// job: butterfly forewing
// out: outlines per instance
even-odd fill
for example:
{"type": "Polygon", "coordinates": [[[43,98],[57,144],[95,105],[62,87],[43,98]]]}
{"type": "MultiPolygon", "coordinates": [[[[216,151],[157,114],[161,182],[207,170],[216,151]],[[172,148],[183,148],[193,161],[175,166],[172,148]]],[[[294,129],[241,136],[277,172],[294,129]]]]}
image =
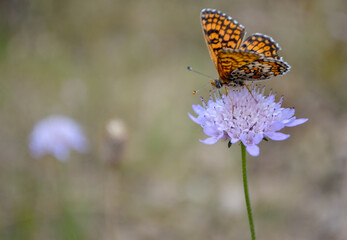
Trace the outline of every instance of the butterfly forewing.
{"type": "Polygon", "coordinates": [[[222,49],[227,48],[236,49],[240,46],[242,41],[245,34],[245,28],[235,20],[220,12],[212,9],[204,9],[201,13],[201,21],[204,34],[209,50],[211,58],[217,69],[217,62],[218,52],[222,49]]]}

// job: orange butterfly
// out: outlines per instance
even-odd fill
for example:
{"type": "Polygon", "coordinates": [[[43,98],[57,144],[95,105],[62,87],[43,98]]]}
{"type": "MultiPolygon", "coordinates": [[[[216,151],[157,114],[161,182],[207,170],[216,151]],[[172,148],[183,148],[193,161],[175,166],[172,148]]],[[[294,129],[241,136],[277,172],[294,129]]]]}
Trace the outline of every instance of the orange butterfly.
{"type": "Polygon", "coordinates": [[[256,33],[250,36],[242,43],[245,33],[245,28],[235,20],[225,14],[213,9],[203,9],[201,13],[201,21],[204,34],[211,58],[219,74],[219,79],[216,79],[212,84],[220,89],[223,85],[230,86],[240,86],[244,85],[244,81],[265,80],[273,76],[282,75],[286,73],[290,70],[290,66],[279,57],[277,53],[280,49],[279,45],[270,37],[259,33],[256,33]]]}

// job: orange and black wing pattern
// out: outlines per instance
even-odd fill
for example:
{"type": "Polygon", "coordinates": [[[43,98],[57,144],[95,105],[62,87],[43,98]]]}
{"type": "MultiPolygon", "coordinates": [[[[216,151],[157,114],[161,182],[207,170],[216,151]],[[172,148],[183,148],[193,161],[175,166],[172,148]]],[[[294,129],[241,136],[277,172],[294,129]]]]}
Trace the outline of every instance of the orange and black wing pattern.
{"type": "Polygon", "coordinates": [[[248,37],[241,46],[240,49],[242,50],[253,51],[259,54],[263,55],[268,58],[278,59],[281,60],[281,59],[278,55],[278,51],[281,50],[281,49],[277,43],[270,37],[266,35],[258,33],[257,33],[248,37]]]}
{"type": "Polygon", "coordinates": [[[244,37],[245,33],[244,27],[235,20],[225,14],[220,12],[213,9],[204,9],[201,13],[201,20],[203,31],[207,45],[208,46],[211,58],[217,69],[217,61],[218,53],[220,50],[225,48],[238,49],[244,37]]]}
{"type": "Polygon", "coordinates": [[[289,71],[290,67],[277,53],[281,49],[277,43],[270,37],[264,34],[256,33],[250,36],[242,43],[245,33],[245,28],[235,20],[225,14],[213,9],[203,9],[201,13],[201,22],[206,42],[213,62],[219,74],[219,80],[222,85],[233,85],[241,84],[245,81],[264,80],[273,76],[282,75],[289,71]]]}
{"type": "Polygon", "coordinates": [[[272,58],[267,58],[255,52],[246,50],[234,49],[224,49],[219,52],[218,59],[218,71],[220,78],[221,84],[232,85],[236,82],[263,80],[279,75],[281,75],[286,72],[289,71],[290,67],[288,64],[280,60],[272,58]]]}
{"type": "Polygon", "coordinates": [[[263,80],[280,75],[281,75],[289,71],[290,67],[287,63],[282,61],[270,58],[265,58],[261,57],[263,58],[258,59],[235,70],[230,74],[235,80],[235,81],[239,80],[240,81],[248,81],[263,80]]]}
{"type": "Polygon", "coordinates": [[[261,58],[262,57],[258,54],[254,52],[248,51],[242,51],[238,49],[223,49],[219,51],[217,61],[217,68],[220,78],[220,80],[222,84],[227,84],[229,80],[229,78],[232,72],[236,71],[243,66],[247,65],[261,58]]]}

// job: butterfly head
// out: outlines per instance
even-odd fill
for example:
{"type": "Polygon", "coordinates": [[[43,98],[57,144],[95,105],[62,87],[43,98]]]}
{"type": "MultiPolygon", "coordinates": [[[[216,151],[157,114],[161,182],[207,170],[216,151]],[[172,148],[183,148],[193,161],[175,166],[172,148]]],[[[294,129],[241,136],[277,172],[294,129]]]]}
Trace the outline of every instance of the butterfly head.
{"type": "Polygon", "coordinates": [[[216,80],[211,80],[211,85],[219,89],[220,88],[222,87],[222,83],[221,83],[220,79],[214,79],[216,80]]]}

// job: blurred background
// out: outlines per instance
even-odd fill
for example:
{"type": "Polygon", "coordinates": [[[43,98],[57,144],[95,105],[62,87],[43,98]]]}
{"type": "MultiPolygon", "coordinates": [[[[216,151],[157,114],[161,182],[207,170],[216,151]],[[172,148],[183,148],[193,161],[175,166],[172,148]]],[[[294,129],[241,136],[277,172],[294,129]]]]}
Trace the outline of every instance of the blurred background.
{"type": "Polygon", "coordinates": [[[257,238],[270,240],[311,239],[347,240],[347,93],[347,5],[345,0],[292,1],[258,0],[211,1],[109,0],[94,1],[88,0],[2,0],[0,7],[0,239],[177,239],[202,240],[250,239],[247,215],[243,196],[240,149],[237,144],[229,149],[223,141],[210,146],[198,142],[205,137],[200,126],[189,119],[187,112],[193,113],[191,105],[200,103],[200,96],[208,97],[209,86],[194,97],[191,92],[207,83],[207,79],[186,70],[188,65],[209,75],[217,76],[206,47],[200,24],[200,11],[204,8],[215,8],[233,17],[246,27],[247,35],[258,32],[272,36],[282,48],[280,54],[293,68],[288,74],[264,82],[268,91],[272,88],[279,96],[284,95],[283,107],[295,107],[297,118],[309,118],[308,122],[297,127],[285,129],[292,136],[284,142],[262,142],[260,157],[254,158],[248,155],[249,185],[257,238]],[[68,160],[63,162],[49,155],[38,159],[32,157],[29,150],[29,137],[35,124],[42,119],[56,114],[70,117],[79,123],[89,143],[89,153],[72,152],[68,160]]]}

